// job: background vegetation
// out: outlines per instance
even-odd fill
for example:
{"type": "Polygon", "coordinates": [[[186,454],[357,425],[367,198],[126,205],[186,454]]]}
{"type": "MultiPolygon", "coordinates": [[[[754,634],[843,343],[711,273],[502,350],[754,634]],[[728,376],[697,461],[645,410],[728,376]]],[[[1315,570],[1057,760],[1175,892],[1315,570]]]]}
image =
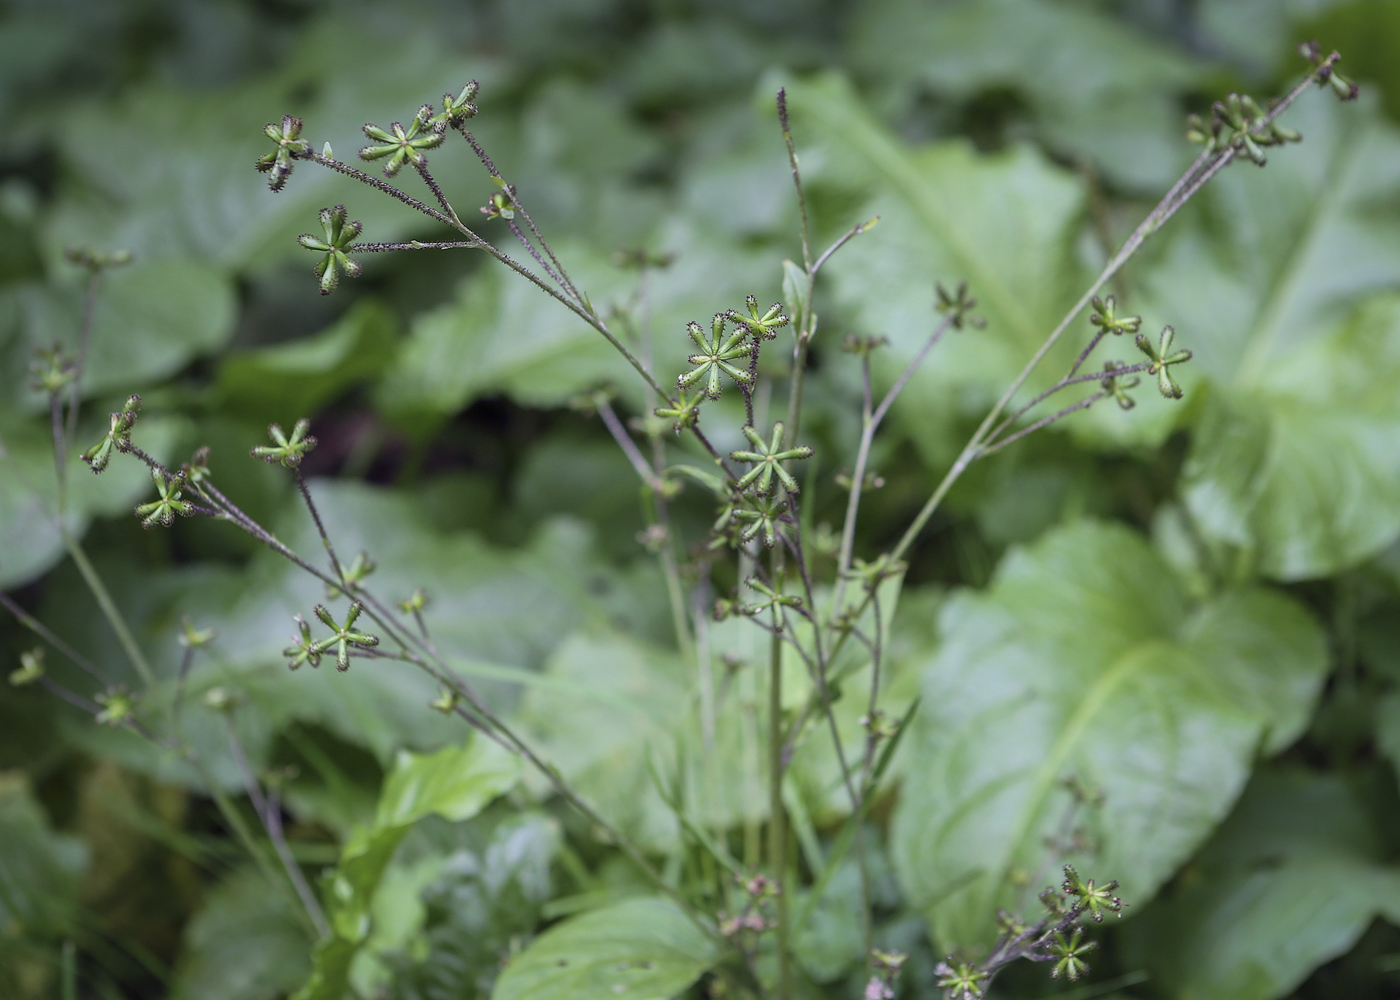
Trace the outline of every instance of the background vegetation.
{"type": "MultiPolygon", "coordinates": [[[[291,111],[348,159],[364,122],[404,118],[425,99],[481,80],[479,133],[599,308],[635,308],[638,276],[618,266],[617,250],[675,254],[644,289],[660,342],[750,292],[776,300],[798,228],[771,94],[786,81],[818,230],[832,235],[876,213],[883,223],[831,264],[803,434],[819,456],[804,471],[813,533],[839,526],[859,428],[859,371],[833,348],[846,333],[888,335],[887,385],[929,331],[934,281],[969,280],[990,325],[954,334],[896,405],[874,458],[885,485],[869,497],[857,551],[873,553],[899,535],[989,404],[1127,231],[1190,160],[1182,119],[1233,89],[1274,94],[1299,74],[1298,39],[1338,48],[1365,91],[1355,106],[1306,97],[1288,119],[1306,138],[1256,168],[1234,165],[1122,274],[1114,292],[1149,325],[1172,322],[1196,353],[1182,407],[1145,397],[1131,413],[1089,411],[973,470],[912,552],[892,641],[892,710],[923,694],[920,724],[895,761],[905,785],[879,808],[881,940],[911,952],[904,995],[933,995],[931,966],[945,950],[984,941],[998,892],[958,882],[1037,835],[986,805],[985,791],[1037,759],[1060,761],[1106,794],[1075,826],[1124,889],[1129,917],[1107,931],[1088,989],[1007,975],[997,996],[1386,997],[1400,989],[1400,134],[1400,3],[1253,0],[918,3],[907,0],[562,0],[311,4],[295,0],[9,0],[0,27],[0,441],[0,587],[113,676],[136,681],[28,485],[52,481],[45,400],[28,385],[34,348],[75,337],[83,283],[63,247],[130,248],[136,263],[109,276],[96,313],[83,436],[97,439],[120,398],[142,393],[144,447],[168,462],[211,444],[223,490],[306,551],[316,546],[290,479],[243,456],[273,422],[309,416],[321,445],[304,463],[343,551],[370,550],[386,592],[429,591],[438,643],[534,733],[608,816],[663,857],[674,840],[647,761],[679,698],[673,634],[632,471],[597,418],[570,407],[579,394],[614,383],[622,411],[647,412],[610,347],[533,289],[473,255],[385,255],[324,299],[296,239],[322,206],[345,202],[375,240],[419,236],[415,217],[345,181],[307,171],[277,197],[254,170],[263,124],[291,111]],[[1215,687],[1145,683],[1111,694],[1113,711],[1085,720],[1073,711],[1108,663],[1169,640],[1222,681],[1215,687]],[[1190,747],[1162,745],[1163,718],[1194,734],[1190,747]]],[[[244,793],[220,718],[199,697],[215,685],[247,697],[236,723],[252,767],[277,779],[299,861],[329,867],[357,825],[401,843],[365,906],[376,922],[351,974],[360,996],[486,997],[502,961],[554,919],[638,892],[634,874],[594,832],[528,782],[469,822],[375,812],[396,753],[459,744],[461,724],[425,710],[436,691],[418,675],[363,662],[345,676],[287,671],[280,649],[321,590],[242,536],[198,520],[144,533],[128,513],[150,484],[133,462],[73,484],[86,546],[163,676],[178,668],[183,615],[218,637],[192,678],[186,729],[224,792],[244,793]]],[[[61,947],[73,943],[82,996],[264,1000],[295,990],[308,974],[312,939],[290,902],[238,849],[200,779],[178,760],[33,688],[0,687],[0,996],[57,997],[61,947]]],[[[831,997],[859,995],[863,956],[848,871],[813,902],[821,919],[797,948],[805,980],[831,997]]],[[[806,850],[823,851],[842,816],[827,761],[797,760],[806,850]]],[[[457,150],[434,163],[458,204],[484,204],[490,185],[457,150]]],[[[702,544],[711,513],[701,496],[677,501],[677,530],[702,544]]],[[[17,666],[33,635],[0,619],[0,662],[17,666]]],[[[91,687],[50,652],[50,670],[81,691],[91,687]]]]}

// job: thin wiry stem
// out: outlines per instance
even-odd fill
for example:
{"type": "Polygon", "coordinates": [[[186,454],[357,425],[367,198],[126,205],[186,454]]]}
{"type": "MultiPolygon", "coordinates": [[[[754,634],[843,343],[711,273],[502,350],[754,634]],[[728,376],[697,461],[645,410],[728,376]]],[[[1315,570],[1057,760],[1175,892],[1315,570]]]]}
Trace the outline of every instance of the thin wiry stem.
{"type": "Polygon", "coordinates": [[[99,683],[109,687],[113,681],[89,660],[60,638],[26,611],[6,593],[0,590],[0,607],[4,607],[26,628],[33,632],[99,683]]]}
{"type": "Polygon", "coordinates": [[[320,516],[317,506],[312,498],[302,471],[299,466],[293,470],[298,489],[313,520],[319,536],[328,555],[334,573],[342,589],[347,589],[344,571],[320,516]]]}
{"type": "Polygon", "coordinates": [[[101,282],[101,268],[95,267],[91,270],[86,287],[82,316],[79,329],[78,346],[75,356],[73,379],[70,387],[69,402],[66,426],[66,440],[71,442],[76,437],[77,418],[81,400],[81,382],[84,374],[94,321],[97,298],[101,282]]]}
{"type": "Polygon", "coordinates": [[[513,208],[518,211],[546,254],[552,262],[557,273],[557,280],[581,305],[585,300],[569,277],[567,272],[535,224],[521,201],[513,185],[507,184],[484,149],[464,126],[459,125],[458,130],[470,145],[490,174],[500,185],[511,200],[513,208]]]}
{"type": "Polygon", "coordinates": [[[1090,382],[1099,382],[1108,377],[1116,377],[1135,374],[1147,371],[1151,366],[1150,361],[1099,372],[1066,377],[1038,395],[1008,416],[987,435],[988,443],[995,441],[1003,432],[1042,401],[1070,386],[1090,382]]]}
{"type": "MultiPolygon", "coordinates": [[[[988,414],[929,499],[891,552],[891,558],[898,559],[904,555],[927,523],[952,484],[970,464],[984,453],[983,446],[1001,414],[1071,323],[1153,233],[1157,231],[1211,179],[1237,156],[1234,148],[1216,152],[1203,152],[1127,239],[1116,255],[1107,263],[1099,276],[1054,329],[1012,382],[988,414]]],[[[1315,73],[1310,73],[1252,129],[1259,135],[1315,81],[1315,73]]]]}
{"type": "Polygon", "coordinates": [[[614,412],[609,402],[600,396],[595,402],[596,409],[609,432],[621,449],[645,485],[654,491],[660,488],[660,480],[614,412]]]}
{"type": "Polygon", "coordinates": [[[364,242],[351,244],[346,250],[347,253],[374,253],[425,250],[443,250],[469,248],[478,249],[484,246],[479,240],[435,242],[428,242],[413,240],[406,242],[391,243],[381,242],[364,242]]]}
{"type": "Polygon", "coordinates": [[[996,452],[1020,439],[1073,413],[1086,408],[1103,399],[1109,394],[1105,391],[1101,391],[1083,399],[1022,429],[1017,432],[983,447],[981,455],[985,456],[996,452]]]}
{"type": "Polygon", "coordinates": [[[226,713],[224,718],[231,754],[247,793],[292,886],[321,938],[330,936],[330,926],[319,903],[306,881],[300,867],[295,860],[283,833],[280,815],[280,802],[274,812],[273,804],[265,795],[251,768],[231,715],[226,713]]]}

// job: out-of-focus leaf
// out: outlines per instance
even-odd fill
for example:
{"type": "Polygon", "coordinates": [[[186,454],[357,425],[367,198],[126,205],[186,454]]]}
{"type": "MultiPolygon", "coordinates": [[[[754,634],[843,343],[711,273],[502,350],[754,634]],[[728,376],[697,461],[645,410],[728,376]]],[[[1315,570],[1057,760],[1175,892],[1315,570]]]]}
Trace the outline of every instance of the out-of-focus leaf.
{"type": "Polygon", "coordinates": [[[518,772],[516,762],[497,745],[483,738],[474,738],[460,747],[448,747],[430,754],[401,753],[392,772],[387,776],[373,824],[357,830],[343,847],[340,862],[327,880],[326,905],[333,934],[316,945],[310,979],[295,995],[295,1000],[339,1000],[344,995],[352,959],[371,931],[370,911],[374,892],[393,854],[408,829],[422,817],[435,813],[455,822],[470,818],[516,783],[518,772]]]}
{"type": "Polygon", "coordinates": [[[488,996],[503,963],[520,937],[531,933],[539,920],[539,911],[551,894],[550,865],[561,836],[557,822],[540,813],[527,813],[504,822],[493,834],[491,841],[481,853],[462,850],[451,854],[421,896],[426,909],[424,937],[428,955],[418,963],[396,955],[389,959],[399,972],[388,993],[397,1000],[433,1000],[450,997],[466,1000],[488,996]]]}
{"type": "MultiPolygon", "coordinates": [[[[152,83],[128,92],[117,103],[93,103],[71,110],[60,135],[62,160],[77,181],[55,209],[46,236],[50,248],[89,243],[130,248],[143,260],[170,257],[199,260],[227,271],[281,267],[289,258],[305,261],[308,291],[314,287],[311,256],[295,245],[296,234],[314,229],[317,210],[341,202],[366,226],[366,239],[391,240],[415,228],[441,232],[441,228],[404,206],[356,182],[310,164],[299,164],[283,192],[274,195],[252,164],[270,148],[261,127],[290,113],[306,120],[305,136],[318,152],[329,141],[337,158],[357,166],[364,121],[407,120],[418,106],[456,92],[472,77],[489,81],[495,74],[486,60],[470,64],[448,50],[437,34],[417,32],[407,21],[380,20],[372,24],[331,15],[305,30],[282,71],[250,83],[205,92],[152,83]],[[343,71],[342,52],[372,50],[378,55],[350,74],[343,71]],[[167,134],[177,122],[181,139],[151,156],[148,137],[167,134]]],[[[459,140],[435,154],[436,164],[460,169],[475,163],[470,150],[459,140]]]]}
{"type": "MultiPolygon", "coordinates": [[[[813,182],[836,185],[873,198],[859,209],[857,219],[880,215],[882,225],[842,250],[827,266],[837,298],[854,313],[858,328],[890,337],[891,349],[875,355],[876,375],[888,386],[936,327],[934,284],[967,281],[988,328],[949,332],[933,360],[920,369],[895,405],[895,414],[929,461],[940,465],[958,443],[949,438],[955,422],[990,405],[1050,333],[1088,280],[1074,250],[1084,204],[1082,184],[1029,147],[1019,146],[993,156],[981,155],[963,140],[911,148],[877,123],[842,78],[824,77],[788,90],[793,126],[799,145],[814,144],[823,155],[812,171],[813,182]]],[[[1031,388],[1042,387],[1067,368],[1077,349],[1076,337],[1068,337],[1047,358],[1031,388]]],[[[1149,406],[1139,408],[1129,417],[1150,420],[1149,406]]]]}
{"type": "Polygon", "coordinates": [[[265,874],[254,869],[244,869],[230,876],[211,891],[185,930],[185,947],[171,987],[173,1000],[276,1000],[305,980],[310,968],[309,953],[312,943],[303,923],[293,911],[286,891],[269,885],[265,874]]]}
{"type": "MultiPolygon", "coordinates": [[[[603,337],[558,302],[502,267],[491,265],[464,283],[455,302],[418,317],[398,360],[381,387],[381,404],[389,415],[407,423],[439,420],[486,393],[504,393],[532,406],[560,405],[578,392],[610,377],[626,379],[625,364],[603,337]]],[[[575,283],[588,290],[596,305],[605,301],[606,289],[616,289],[622,275],[591,252],[567,246],[560,248],[575,283]]]]}
{"type": "Polygon", "coordinates": [[[1195,84],[1202,68],[1187,57],[1110,18],[1082,7],[1029,0],[1000,0],[932,5],[911,0],[885,0],[861,5],[855,21],[852,42],[853,63],[881,85],[895,88],[903,104],[914,104],[921,88],[943,97],[966,100],[986,91],[1011,88],[1029,107],[1040,135],[1061,155],[1091,159],[1096,168],[1121,183],[1149,191],[1168,186],[1192,155],[1180,138],[1181,116],[1172,94],[1195,84]]]}
{"type": "MultiPolygon", "coordinates": [[[[167,259],[135,264],[105,274],[96,302],[82,386],[84,395],[135,393],[175,373],[193,358],[221,346],[233,331],[235,303],[232,284],[216,270],[194,261],[167,259]]],[[[17,321],[22,334],[5,353],[0,378],[11,400],[24,400],[29,409],[48,409],[48,398],[30,389],[28,366],[34,349],[61,342],[70,351],[76,351],[85,294],[81,285],[61,287],[29,285],[8,293],[16,297],[17,321]]]]}
{"type": "Polygon", "coordinates": [[[1379,748],[1389,759],[1396,771],[1397,778],[1400,778],[1400,692],[1392,692],[1383,699],[1376,710],[1376,737],[1379,748]]]}
{"type": "Polygon", "coordinates": [[[0,774],[0,925],[7,929],[0,937],[0,955],[5,949],[8,938],[19,937],[40,940],[71,932],[79,880],[87,861],[87,852],[78,839],[54,832],[29,790],[24,778],[16,774],[0,774]]]}
{"type": "Polygon", "coordinates": [[[509,964],[493,990],[492,1000],[583,1000],[615,998],[622,1000],[658,1000],[679,996],[719,958],[715,944],[676,904],[664,899],[636,899],[573,918],[545,933],[509,964]]]}
{"type": "Polygon", "coordinates": [[[1181,343],[1196,352],[1191,366],[1210,380],[1209,399],[1196,427],[1184,473],[1184,500],[1199,530],[1210,542],[1242,548],[1266,576],[1290,580],[1326,575],[1376,553],[1400,535],[1400,408],[1392,388],[1400,372],[1400,301],[1392,294],[1373,294],[1392,287],[1400,256],[1392,231],[1400,212],[1400,137],[1364,106],[1337,107],[1326,94],[1308,94],[1290,114],[1289,122],[1307,137],[1301,145],[1273,152],[1264,171],[1232,165],[1205,194],[1200,213],[1169,244],[1163,259],[1145,275],[1148,319],[1174,323],[1181,343]]]}
{"type": "MultiPolygon", "coordinates": [[[[595,807],[626,834],[653,845],[667,845],[675,839],[675,821],[657,795],[647,761],[654,748],[667,755],[683,718],[686,686],[674,657],[645,647],[619,634],[574,634],[552,656],[544,673],[550,684],[531,688],[522,705],[522,717],[538,734],[539,746],[570,782],[595,807]]],[[[543,791],[548,787],[534,776],[535,785],[543,791]]]]}
{"type": "Polygon", "coordinates": [[[374,381],[389,364],[394,354],[395,320],[386,307],[372,300],[358,304],[344,318],[315,336],[257,350],[230,354],[222,362],[216,384],[224,397],[227,408],[260,419],[289,421],[316,413],[320,408],[359,382],[374,381]]]}
{"type": "Polygon", "coordinates": [[[1257,589],[1227,592],[1191,612],[1171,572],[1145,541],[1123,527],[1082,523],[1053,531],[1031,548],[1011,551],[986,594],[965,593],[949,601],[940,617],[941,645],[923,667],[922,710],[910,751],[920,763],[905,779],[892,835],[897,868],[909,900],[926,911],[935,936],[944,948],[987,942],[997,907],[1019,911],[1040,887],[1026,882],[1070,859],[1101,880],[1119,878],[1125,899],[1140,905],[1205,837],[1239,794],[1258,750],[1277,752],[1301,732],[1327,666],[1322,634],[1303,608],[1277,593],[1257,589]],[[1102,805],[1082,806],[1072,818],[1095,852],[1051,850],[1073,800],[1063,782],[1071,778],[1103,795],[1102,805]]]}
{"type": "Polygon", "coordinates": [[[1381,849],[1364,809],[1338,777],[1289,769],[1263,770],[1252,782],[1229,818],[1165,893],[1123,929],[1130,962],[1147,966],[1162,995],[1203,1000],[1269,1000],[1289,994],[1315,967],[1348,951],[1375,917],[1400,918],[1400,869],[1381,864],[1381,849]]]}
{"type": "MultiPolygon", "coordinates": [[[[19,423],[0,431],[0,528],[0,587],[26,583],[52,567],[64,553],[64,543],[54,519],[56,500],[52,439],[47,423],[19,423]]],[[[133,504],[153,491],[150,474],[142,463],[118,454],[101,476],[95,476],[75,455],[68,468],[70,529],[80,538],[93,516],[115,516],[130,512],[133,504]]],[[[168,461],[180,426],[176,421],[144,416],[137,425],[136,440],[144,450],[161,460],[168,461]]],[[[102,429],[87,424],[79,433],[80,450],[99,439],[107,427],[104,419],[102,429]]]]}

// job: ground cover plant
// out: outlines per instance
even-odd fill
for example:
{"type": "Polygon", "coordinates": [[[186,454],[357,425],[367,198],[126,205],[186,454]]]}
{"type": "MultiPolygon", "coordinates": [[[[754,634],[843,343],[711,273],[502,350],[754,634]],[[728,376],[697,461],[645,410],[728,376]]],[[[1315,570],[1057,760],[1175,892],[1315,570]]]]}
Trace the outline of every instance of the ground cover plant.
{"type": "MultiPolygon", "coordinates": [[[[1395,867],[1394,539],[1400,530],[1400,435],[1393,412],[1395,138],[1379,110],[1316,41],[1296,47],[1277,100],[1218,89],[1204,66],[1089,8],[1008,2],[818,16],[776,53],[738,46],[733,18],[656,16],[630,40],[648,55],[619,76],[580,62],[569,82],[512,81],[509,68],[548,63],[584,25],[614,31],[621,8],[557,14],[560,35],[475,7],[462,35],[512,42],[461,61],[420,33],[430,7],[368,23],[387,59],[333,75],[367,37],[356,20],[223,8],[287,67],[220,90],[218,121],[198,114],[210,98],[137,82],[116,102],[22,107],[33,153],[6,189],[13,239],[0,563],[16,663],[5,698],[5,987],[22,996],[411,997],[1064,995],[1187,996],[1386,995],[1400,954],[1400,870],[1395,867]],[[837,73],[771,73],[725,99],[687,51],[746,53],[753,69],[821,64],[837,38],[866,95],[837,73]],[[1175,181],[1149,156],[1173,89],[1190,108],[1175,181]],[[1057,42],[1078,55],[1112,52],[1105,79],[1049,58],[1057,42]],[[272,324],[288,342],[218,353],[272,324]],[[59,135],[67,188],[40,153],[59,135]],[[118,152],[143,157],[138,174],[111,167],[118,152]],[[628,109],[605,82],[630,81],[628,109]]],[[[1391,8],[1367,3],[1305,27],[1354,38],[1391,8]]],[[[1259,34],[1201,17],[1224,51],[1259,34]]],[[[9,30],[56,30],[18,12],[9,30]]]]}

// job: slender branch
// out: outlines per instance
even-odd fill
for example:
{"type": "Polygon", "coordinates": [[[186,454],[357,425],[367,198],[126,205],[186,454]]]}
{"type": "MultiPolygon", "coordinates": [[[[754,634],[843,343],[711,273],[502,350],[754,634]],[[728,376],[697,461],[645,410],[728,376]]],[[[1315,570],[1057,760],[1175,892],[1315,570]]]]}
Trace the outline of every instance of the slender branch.
{"type": "Polygon", "coordinates": [[[426,185],[434,195],[445,215],[451,219],[455,228],[463,228],[459,217],[425,164],[414,163],[415,168],[426,185]]]}
{"type": "Polygon", "coordinates": [[[339,584],[343,589],[347,587],[344,571],[325,528],[318,510],[310,493],[304,476],[299,466],[293,469],[298,488],[315,524],[319,536],[325,548],[334,572],[339,584]]]}
{"type": "Polygon", "coordinates": [[[654,491],[658,490],[661,482],[613,410],[609,402],[600,395],[595,401],[596,408],[606,427],[646,486],[654,491]]]}
{"type": "Polygon", "coordinates": [[[71,442],[76,437],[77,418],[81,400],[81,382],[84,374],[94,321],[97,296],[100,287],[102,271],[100,267],[95,267],[91,270],[86,287],[82,317],[80,324],[78,343],[74,364],[74,374],[70,389],[70,397],[66,428],[66,439],[71,442]]]}
{"type": "Polygon", "coordinates": [[[60,638],[26,611],[6,593],[0,590],[0,605],[12,614],[21,624],[40,637],[99,683],[111,687],[112,681],[89,660],[60,638]]]}
{"type": "Polygon", "coordinates": [[[433,219],[460,231],[465,228],[458,220],[434,209],[398,188],[374,176],[333,158],[311,151],[306,153],[301,157],[353,178],[390,196],[433,219]]]}
{"type": "Polygon", "coordinates": [[[497,180],[510,199],[515,210],[519,212],[544,251],[553,263],[557,273],[557,280],[580,304],[584,301],[583,297],[570,279],[565,268],[554,253],[520,200],[514,186],[506,183],[489,156],[464,125],[458,125],[458,131],[464,137],[493,178],[497,180]]]}
{"type": "Polygon", "coordinates": [[[300,867],[295,860],[283,833],[280,815],[280,802],[275,804],[266,797],[249,764],[231,715],[225,714],[225,726],[232,756],[254,809],[270,839],[288,878],[320,937],[329,937],[330,926],[320,905],[306,881],[300,867]]]}
{"type": "Polygon", "coordinates": [[[155,683],[154,673],[131,633],[124,619],[111,597],[105,585],[89,560],[80,543],[64,525],[61,529],[65,546],[107,621],[114,632],[127,657],[143,681],[149,687],[155,683]]]}
{"type": "Polygon", "coordinates": [[[347,253],[373,253],[424,250],[444,250],[464,248],[483,248],[483,243],[477,240],[440,242],[426,242],[414,240],[406,242],[393,243],[377,242],[366,242],[351,244],[347,249],[347,253]]]}
{"type": "Polygon", "coordinates": [[[981,453],[982,456],[989,455],[1042,428],[1077,411],[1087,408],[1108,395],[1107,391],[1100,391],[1036,422],[1007,437],[984,446],[981,453]]]}

